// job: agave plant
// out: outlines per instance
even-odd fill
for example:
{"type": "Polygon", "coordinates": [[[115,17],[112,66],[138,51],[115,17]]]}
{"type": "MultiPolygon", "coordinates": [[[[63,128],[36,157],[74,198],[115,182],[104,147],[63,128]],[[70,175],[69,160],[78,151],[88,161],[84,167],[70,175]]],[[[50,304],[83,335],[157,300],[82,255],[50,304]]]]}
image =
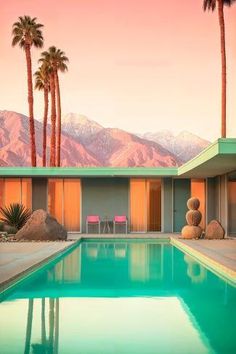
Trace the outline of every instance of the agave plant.
{"type": "Polygon", "coordinates": [[[0,219],[2,221],[6,224],[10,226],[12,226],[18,229],[22,228],[29,218],[32,212],[23,205],[18,203],[13,203],[8,206],[2,207],[0,209],[1,216],[0,219]]]}

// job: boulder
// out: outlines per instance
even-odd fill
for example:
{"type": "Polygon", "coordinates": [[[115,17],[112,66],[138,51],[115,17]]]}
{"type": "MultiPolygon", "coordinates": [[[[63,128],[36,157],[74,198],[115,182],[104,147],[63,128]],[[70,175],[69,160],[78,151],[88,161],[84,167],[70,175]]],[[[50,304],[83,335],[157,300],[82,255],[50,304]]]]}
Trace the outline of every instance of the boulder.
{"type": "Polygon", "coordinates": [[[64,227],[57,222],[57,220],[45,211],[41,209],[38,210],[34,211],[24,226],[17,232],[15,236],[17,240],[23,239],[34,240],[43,240],[41,241],[49,240],[53,241],[54,240],[67,240],[67,232],[64,227]]]}
{"type": "Polygon", "coordinates": [[[220,222],[216,220],[212,220],[207,226],[206,228],[205,235],[205,239],[223,239],[225,235],[225,231],[220,222]]]}
{"type": "Polygon", "coordinates": [[[200,237],[202,233],[202,228],[199,226],[193,226],[187,225],[183,227],[181,233],[182,238],[188,239],[199,238],[201,238],[200,237]]]}
{"type": "Polygon", "coordinates": [[[193,197],[189,199],[188,198],[187,205],[188,209],[191,210],[197,210],[200,206],[200,202],[198,198],[193,197]]]}

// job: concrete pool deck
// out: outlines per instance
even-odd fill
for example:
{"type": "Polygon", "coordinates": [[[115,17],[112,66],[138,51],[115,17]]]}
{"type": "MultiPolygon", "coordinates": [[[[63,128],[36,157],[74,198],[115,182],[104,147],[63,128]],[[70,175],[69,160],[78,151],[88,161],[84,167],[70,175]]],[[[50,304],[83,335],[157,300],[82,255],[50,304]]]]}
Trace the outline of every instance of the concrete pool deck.
{"type": "Polygon", "coordinates": [[[16,280],[19,276],[23,275],[30,270],[39,265],[43,263],[53,257],[57,254],[63,251],[75,243],[75,241],[61,241],[57,242],[0,242],[0,291],[4,290],[8,285],[16,280]]]}
{"type": "Polygon", "coordinates": [[[110,239],[114,238],[119,239],[170,239],[171,243],[185,252],[193,256],[202,263],[209,269],[215,272],[236,285],[236,239],[210,240],[187,240],[179,239],[177,234],[127,234],[129,235],[119,234],[115,235],[111,234],[69,234],[67,238],[71,241],[49,242],[4,242],[0,243],[0,292],[6,288],[18,278],[34,269],[38,266],[49,260],[73,245],[77,241],[81,239],[110,239]]]}

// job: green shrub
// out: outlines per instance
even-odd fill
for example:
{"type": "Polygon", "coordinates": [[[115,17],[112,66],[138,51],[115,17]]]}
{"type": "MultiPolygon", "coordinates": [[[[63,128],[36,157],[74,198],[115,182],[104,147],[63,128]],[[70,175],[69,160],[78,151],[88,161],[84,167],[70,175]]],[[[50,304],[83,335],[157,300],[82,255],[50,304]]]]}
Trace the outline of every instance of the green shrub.
{"type": "Polygon", "coordinates": [[[15,228],[19,230],[21,228],[22,228],[29,218],[31,214],[31,211],[21,204],[17,203],[12,203],[14,204],[10,204],[10,206],[1,207],[0,210],[1,215],[0,220],[4,222],[6,224],[15,228]]]}
{"type": "Polygon", "coordinates": [[[0,231],[4,231],[4,223],[2,222],[0,222],[0,231]]]}

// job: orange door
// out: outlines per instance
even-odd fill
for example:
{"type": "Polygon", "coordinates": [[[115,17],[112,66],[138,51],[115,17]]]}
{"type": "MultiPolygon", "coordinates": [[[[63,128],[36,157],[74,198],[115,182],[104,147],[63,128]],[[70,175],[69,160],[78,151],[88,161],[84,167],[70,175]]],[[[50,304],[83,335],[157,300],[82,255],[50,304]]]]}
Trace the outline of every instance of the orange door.
{"type": "Polygon", "coordinates": [[[131,231],[134,232],[146,232],[147,230],[147,217],[146,206],[147,202],[146,197],[146,183],[145,179],[131,179],[130,182],[130,213],[131,231]]]}
{"type": "Polygon", "coordinates": [[[70,231],[80,231],[80,215],[81,193],[81,186],[80,179],[64,179],[64,224],[67,230],[70,231]]]}
{"type": "Polygon", "coordinates": [[[203,179],[192,179],[191,182],[191,197],[195,197],[199,199],[200,203],[199,211],[202,213],[202,219],[200,225],[203,229],[205,229],[206,211],[205,185],[205,180],[203,179]]]}

